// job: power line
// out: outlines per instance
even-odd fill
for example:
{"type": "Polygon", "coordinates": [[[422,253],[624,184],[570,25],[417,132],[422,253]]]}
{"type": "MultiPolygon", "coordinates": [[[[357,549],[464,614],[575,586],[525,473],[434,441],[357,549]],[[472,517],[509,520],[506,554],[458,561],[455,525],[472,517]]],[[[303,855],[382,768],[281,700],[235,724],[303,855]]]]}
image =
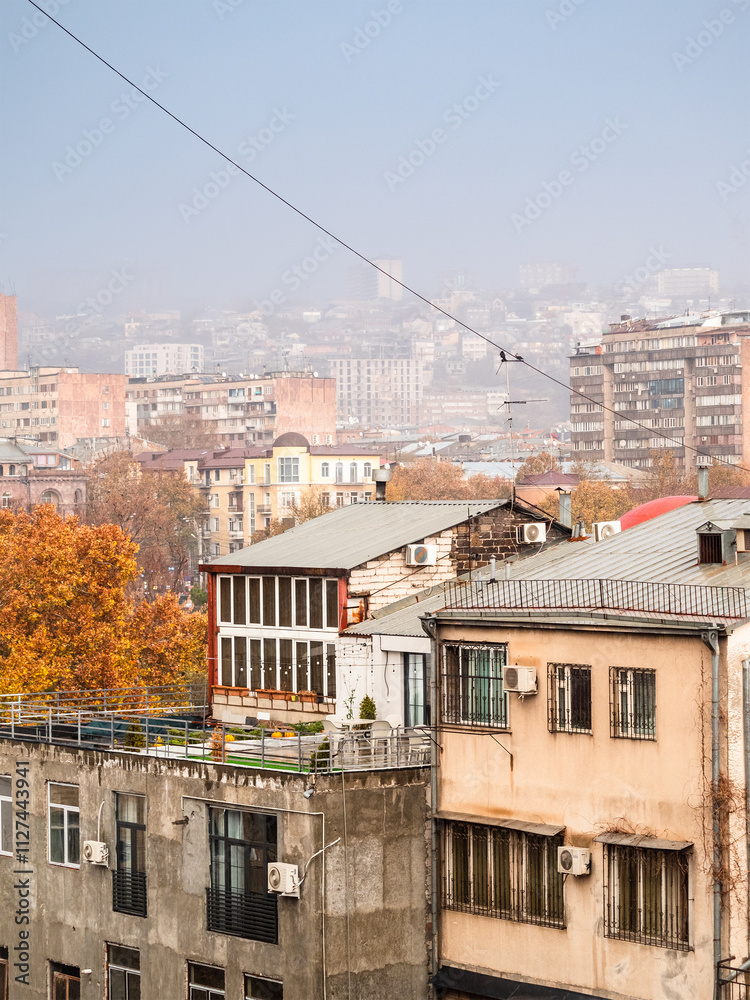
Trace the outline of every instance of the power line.
{"type": "MultiPolygon", "coordinates": [[[[674,447],[677,439],[661,432],[606,405],[533,364],[511,350],[502,347],[489,337],[470,326],[418,291],[392,275],[350,244],[329,230],[237,162],[228,154],[212,143],[134,82],[53,17],[34,0],[27,1],[94,57],[179,125],[245,175],[269,194],[355,256],[421,301],[499,351],[502,362],[510,360],[522,363],[530,370],[580,398],[597,406],[600,411],[609,413],[667,442],[674,447]]],[[[713,456],[695,447],[685,444],[683,439],[683,449],[735,469],[750,472],[750,468],[728,462],[718,456],[713,456]]]]}

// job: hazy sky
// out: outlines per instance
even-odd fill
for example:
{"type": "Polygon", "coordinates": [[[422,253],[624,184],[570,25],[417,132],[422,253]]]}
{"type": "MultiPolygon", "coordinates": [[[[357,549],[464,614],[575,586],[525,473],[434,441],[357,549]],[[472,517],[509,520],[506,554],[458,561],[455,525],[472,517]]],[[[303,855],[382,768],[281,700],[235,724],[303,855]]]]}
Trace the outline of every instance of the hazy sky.
{"type": "MultiPolygon", "coordinates": [[[[639,267],[654,266],[654,249],[668,266],[712,265],[726,283],[747,281],[750,154],[748,120],[750,0],[512,0],[42,0],[64,25],[212,142],[365,254],[402,256],[406,279],[433,295],[438,272],[460,266],[487,288],[513,284],[520,261],[563,260],[576,266],[581,280],[612,284],[639,267]]],[[[135,102],[126,84],[24,0],[3,0],[0,9],[2,111],[0,282],[15,288],[22,308],[62,313],[120,277],[112,312],[127,308],[248,307],[281,287],[291,302],[345,294],[349,254],[319,243],[319,233],[248,179],[223,173],[227,163],[146,101],[135,102]],[[296,293],[286,273],[316,250],[319,261],[296,293]]]]}

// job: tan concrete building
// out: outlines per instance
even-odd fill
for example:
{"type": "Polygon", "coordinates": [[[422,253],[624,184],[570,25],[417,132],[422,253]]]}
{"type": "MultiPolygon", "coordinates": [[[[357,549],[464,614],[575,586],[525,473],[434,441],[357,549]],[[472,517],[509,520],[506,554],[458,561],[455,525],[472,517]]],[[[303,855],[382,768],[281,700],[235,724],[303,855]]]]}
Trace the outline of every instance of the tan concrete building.
{"type": "Polygon", "coordinates": [[[33,366],[29,371],[0,371],[0,434],[7,436],[16,435],[35,438],[38,442],[62,449],[72,446],[82,438],[125,437],[125,399],[126,379],[125,375],[80,373],[76,367],[67,368],[33,366]]]}
{"type": "Polygon", "coordinates": [[[0,293],[0,371],[16,369],[18,361],[17,299],[15,295],[7,295],[0,293]]]}
{"type": "Polygon", "coordinates": [[[750,448],[750,381],[742,379],[742,371],[750,362],[750,311],[692,317],[678,317],[658,322],[625,318],[605,331],[600,345],[580,347],[570,361],[570,385],[589,399],[571,393],[571,443],[573,459],[614,461],[632,467],[648,467],[652,450],[669,449],[682,463],[692,464],[692,448],[733,464],[746,464],[750,448]]]}

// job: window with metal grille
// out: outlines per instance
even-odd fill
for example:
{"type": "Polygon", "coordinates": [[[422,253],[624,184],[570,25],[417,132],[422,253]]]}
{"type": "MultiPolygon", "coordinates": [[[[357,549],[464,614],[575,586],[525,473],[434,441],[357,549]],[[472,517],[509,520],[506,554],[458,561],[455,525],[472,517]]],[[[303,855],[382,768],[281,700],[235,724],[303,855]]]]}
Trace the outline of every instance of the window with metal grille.
{"type": "Polygon", "coordinates": [[[192,963],[188,963],[189,1000],[225,1000],[225,974],[223,969],[192,963]]]}
{"type": "Polygon", "coordinates": [[[107,971],[108,997],[112,1000],[140,1000],[141,994],[140,961],[140,951],[136,949],[107,943],[107,971]]]}
{"type": "Polygon", "coordinates": [[[283,1000],[283,985],[281,981],[273,980],[263,977],[249,975],[245,975],[245,987],[244,996],[245,1000],[283,1000]]]}
{"type": "Polygon", "coordinates": [[[209,808],[210,886],[207,890],[208,929],[249,939],[278,943],[277,896],[267,892],[267,863],[277,860],[277,818],[272,815],[219,808],[209,808]]]}
{"type": "Polygon", "coordinates": [[[616,738],[656,740],[655,723],[655,670],[650,669],[610,667],[611,692],[610,697],[610,720],[611,736],[616,738]]]}
{"type": "Polygon", "coordinates": [[[699,564],[723,564],[722,551],[722,535],[717,533],[715,534],[699,534],[699,564]]]}
{"type": "Polygon", "coordinates": [[[548,727],[551,732],[591,733],[591,667],[587,665],[573,664],[548,663],[548,727]]]}
{"type": "Polygon", "coordinates": [[[604,908],[605,936],[645,944],[680,950],[689,950],[689,852],[605,844],[604,849],[604,908]]]}
{"type": "Polygon", "coordinates": [[[113,871],[113,911],[147,917],[147,886],[145,853],[146,833],[145,817],[146,801],[145,796],[126,793],[116,793],[116,847],[117,869],[113,871]]]}
{"type": "Polygon", "coordinates": [[[442,663],[442,721],[447,723],[486,726],[505,729],[509,727],[508,697],[503,688],[503,667],[507,661],[507,647],[503,645],[444,645],[442,663]]]}
{"type": "Polygon", "coordinates": [[[498,827],[450,821],[443,826],[443,908],[553,927],[565,927],[563,876],[557,872],[557,848],[563,844],[562,834],[546,836],[498,827]]]}

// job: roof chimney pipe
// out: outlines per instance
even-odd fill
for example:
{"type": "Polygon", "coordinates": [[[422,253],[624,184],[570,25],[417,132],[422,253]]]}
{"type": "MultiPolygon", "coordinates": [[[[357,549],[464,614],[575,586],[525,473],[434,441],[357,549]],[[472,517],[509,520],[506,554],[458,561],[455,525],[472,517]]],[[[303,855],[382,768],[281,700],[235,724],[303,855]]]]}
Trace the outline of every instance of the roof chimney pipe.
{"type": "Polygon", "coordinates": [[[696,464],[698,469],[698,497],[699,501],[705,501],[709,499],[709,469],[711,462],[710,457],[699,455],[696,460],[696,464]]]}
{"type": "Polygon", "coordinates": [[[376,501],[386,501],[386,486],[391,477],[391,473],[389,467],[383,467],[373,472],[373,476],[372,477],[376,484],[376,501]]]}
{"type": "Polygon", "coordinates": [[[557,491],[559,495],[559,508],[558,519],[565,527],[572,528],[571,492],[558,487],[557,491]]]}

